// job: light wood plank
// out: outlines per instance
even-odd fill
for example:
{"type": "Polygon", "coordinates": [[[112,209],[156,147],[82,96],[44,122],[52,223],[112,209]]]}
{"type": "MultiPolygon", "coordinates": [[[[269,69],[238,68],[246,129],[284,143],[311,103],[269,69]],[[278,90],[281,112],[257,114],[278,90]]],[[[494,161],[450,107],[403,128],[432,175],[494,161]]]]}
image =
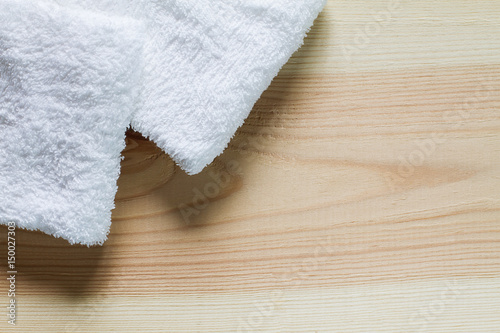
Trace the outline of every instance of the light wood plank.
{"type": "MultiPolygon", "coordinates": [[[[135,132],[128,133],[111,232],[104,247],[69,246],[65,241],[33,232],[17,231],[18,332],[198,332],[266,331],[271,332],[500,332],[500,37],[500,1],[399,1],[330,1],[306,41],[266,91],[224,154],[198,176],[186,176],[161,150],[135,132]],[[376,14],[391,9],[391,15],[376,28],[376,14]],[[366,39],[358,34],[366,29],[373,32],[366,39]],[[218,186],[214,178],[225,175],[218,186]]],[[[0,298],[5,304],[8,285],[0,282],[0,298]]],[[[5,236],[0,238],[0,258],[6,258],[5,236]]],[[[9,329],[5,320],[1,320],[0,332],[9,329]]],[[[7,271],[4,260],[0,269],[7,271]]]]}

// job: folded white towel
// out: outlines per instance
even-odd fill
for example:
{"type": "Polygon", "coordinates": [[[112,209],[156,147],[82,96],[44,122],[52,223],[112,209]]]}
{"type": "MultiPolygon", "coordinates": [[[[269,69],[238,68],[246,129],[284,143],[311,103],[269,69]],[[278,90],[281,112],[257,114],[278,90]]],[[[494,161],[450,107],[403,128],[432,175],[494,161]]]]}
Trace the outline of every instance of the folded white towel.
{"type": "Polygon", "coordinates": [[[39,0],[0,0],[0,130],[3,140],[0,150],[0,186],[1,190],[0,223],[16,222],[19,227],[38,230],[67,239],[70,243],[101,244],[106,238],[109,228],[125,128],[131,122],[135,129],[150,137],[190,174],[198,172],[220,154],[277,72],[299,46],[326,0],[196,0],[165,0],[161,2],[150,0],[50,0],[56,5],[39,0]]]}
{"type": "Polygon", "coordinates": [[[148,40],[145,48],[146,58],[145,79],[142,97],[144,104],[132,120],[133,127],[152,139],[159,147],[163,149],[189,174],[198,173],[224,150],[234,133],[248,115],[254,104],[292,54],[302,43],[306,33],[327,0],[161,0],[52,0],[62,4],[76,6],[122,15],[127,15],[144,21],[148,28],[148,40]]]}
{"type": "Polygon", "coordinates": [[[143,32],[139,23],[133,19],[114,18],[84,11],[67,10],[38,0],[0,0],[0,194],[0,223],[16,222],[19,227],[41,231],[67,240],[71,243],[100,244],[106,239],[110,224],[110,212],[113,207],[120,162],[120,153],[124,146],[124,133],[130,121],[137,92],[136,83],[140,78],[143,32]]]}

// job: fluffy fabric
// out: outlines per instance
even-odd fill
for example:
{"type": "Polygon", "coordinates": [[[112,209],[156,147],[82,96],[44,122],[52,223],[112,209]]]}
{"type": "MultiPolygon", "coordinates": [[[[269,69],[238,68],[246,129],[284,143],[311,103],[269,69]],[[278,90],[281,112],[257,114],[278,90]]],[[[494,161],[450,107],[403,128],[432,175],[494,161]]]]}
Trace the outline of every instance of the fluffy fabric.
{"type": "Polygon", "coordinates": [[[100,244],[107,238],[120,164],[120,153],[124,146],[124,133],[130,121],[137,93],[136,82],[140,81],[143,32],[140,24],[131,19],[115,18],[85,11],[73,11],[40,1],[25,0],[21,1],[0,0],[0,131],[1,135],[0,156],[0,221],[3,225],[10,221],[16,222],[18,227],[41,231],[67,240],[71,243],[100,244]]]}
{"type": "Polygon", "coordinates": [[[325,4],[326,0],[153,0],[52,0],[66,6],[76,6],[121,15],[127,15],[144,21],[147,26],[148,38],[145,48],[146,65],[143,92],[143,104],[132,120],[133,127],[150,138],[163,149],[189,174],[198,173],[218,155],[222,152],[257,100],[292,54],[302,43],[306,33],[325,4]]]}

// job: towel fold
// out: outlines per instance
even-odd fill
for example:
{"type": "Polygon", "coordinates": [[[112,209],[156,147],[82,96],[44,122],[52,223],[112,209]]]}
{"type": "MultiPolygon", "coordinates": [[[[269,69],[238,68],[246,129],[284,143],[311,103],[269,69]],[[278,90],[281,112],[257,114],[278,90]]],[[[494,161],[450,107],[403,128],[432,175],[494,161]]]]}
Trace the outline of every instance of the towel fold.
{"type": "Polygon", "coordinates": [[[143,21],[147,26],[148,39],[145,48],[145,79],[142,90],[143,104],[132,120],[133,128],[149,137],[173,158],[177,164],[189,174],[198,173],[225,149],[229,141],[248,115],[257,100],[292,54],[302,43],[306,33],[327,0],[197,0],[193,1],[165,0],[161,1],[149,0],[56,0],[67,5],[121,15],[127,15],[143,21]]]}
{"type": "Polygon", "coordinates": [[[124,133],[130,122],[138,89],[136,82],[141,81],[143,28],[137,21],[126,18],[116,18],[86,11],[75,11],[41,1],[25,0],[0,0],[0,132],[1,136],[0,155],[0,223],[16,222],[18,227],[40,231],[77,243],[89,245],[103,243],[109,231],[111,211],[113,207],[120,164],[120,153],[124,146],[124,133]]]}

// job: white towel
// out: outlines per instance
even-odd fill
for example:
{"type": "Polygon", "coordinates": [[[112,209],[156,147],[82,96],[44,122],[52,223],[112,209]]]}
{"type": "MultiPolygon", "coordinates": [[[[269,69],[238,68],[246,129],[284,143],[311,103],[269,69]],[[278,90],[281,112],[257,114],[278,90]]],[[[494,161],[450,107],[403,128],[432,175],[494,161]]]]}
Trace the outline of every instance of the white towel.
{"type": "Polygon", "coordinates": [[[127,15],[146,22],[148,32],[148,40],[145,47],[146,57],[145,78],[142,97],[144,104],[132,120],[133,127],[152,139],[158,146],[164,150],[189,174],[198,173],[224,150],[237,129],[248,115],[254,104],[292,54],[302,43],[306,33],[327,0],[144,0],[53,0],[61,4],[81,7],[121,15],[127,15]]]}
{"type": "Polygon", "coordinates": [[[41,231],[66,239],[71,243],[102,244],[108,233],[119,168],[119,154],[122,148],[125,127],[131,121],[135,129],[150,137],[190,174],[197,173],[222,152],[259,97],[282,66],[299,46],[326,0],[196,0],[165,0],[161,2],[150,0],[50,0],[54,4],[33,0],[0,0],[0,131],[3,141],[0,147],[0,223],[16,222],[19,227],[41,231]],[[144,36],[141,24],[147,28],[144,36]]]}
{"type": "Polygon", "coordinates": [[[139,23],[127,18],[114,18],[84,11],[73,11],[35,0],[0,0],[0,223],[16,222],[18,227],[41,231],[67,240],[71,243],[102,244],[109,233],[111,211],[113,207],[120,162],[120,153],[124,146],[124,133],[131,119],[141,68],[143,32],[139,23]]]}

